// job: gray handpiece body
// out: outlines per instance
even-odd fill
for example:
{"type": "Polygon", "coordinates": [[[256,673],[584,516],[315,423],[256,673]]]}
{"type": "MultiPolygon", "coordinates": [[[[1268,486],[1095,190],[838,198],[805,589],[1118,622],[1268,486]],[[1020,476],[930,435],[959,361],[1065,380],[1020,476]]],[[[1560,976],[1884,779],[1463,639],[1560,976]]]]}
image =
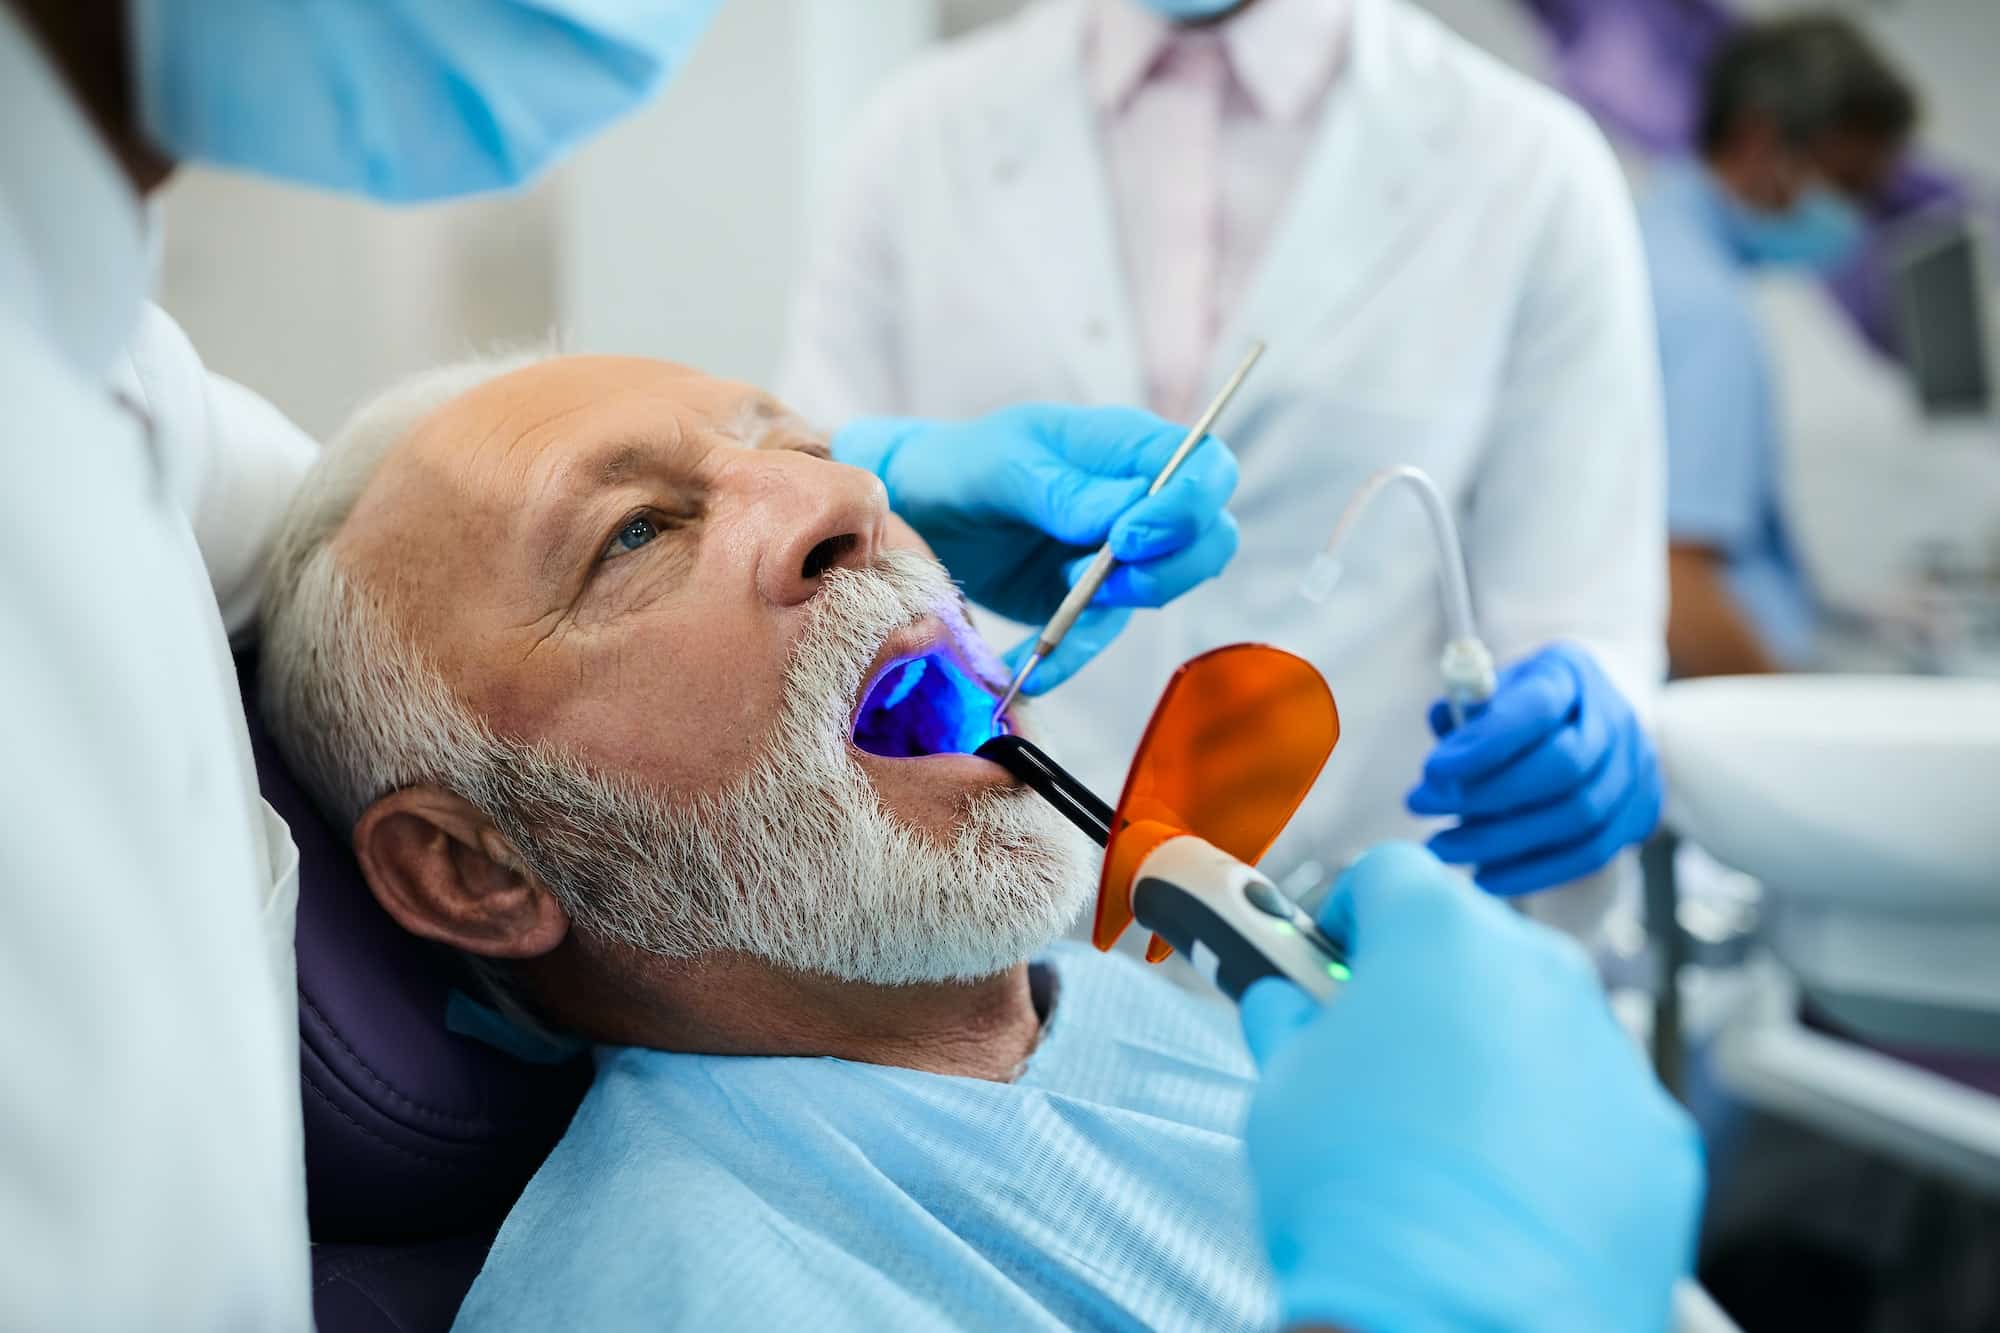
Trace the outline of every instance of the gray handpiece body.
{"type": "Polygon", "coordinates": [[[1345,956],[1311,918],[1252,867],[1194,835],[1181,835],[1164,842],[1142,861],[1133,880],[1132,905],[1135,921],[1161,936],[1211,982],[1235,1001],[1251,983],[1265,976],[1284,976],[1323,1004],[1337,994],[1347,975],[1345,956]]]}

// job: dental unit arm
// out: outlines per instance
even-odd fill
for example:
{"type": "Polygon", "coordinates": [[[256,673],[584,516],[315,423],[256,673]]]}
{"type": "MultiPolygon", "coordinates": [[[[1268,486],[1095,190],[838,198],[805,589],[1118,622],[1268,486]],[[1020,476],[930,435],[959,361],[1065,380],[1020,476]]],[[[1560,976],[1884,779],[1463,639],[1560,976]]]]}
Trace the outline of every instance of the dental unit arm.
{"type": "Polygon", "coordinates": [[[1439,561],[1438,573],[1447,634],[1439,665],[1454,726],[1460,725],[1490,699],[1497,685],[1493,657],[1479,635],[1474,619],[1464,558],[1455,523],[1441,493],[1427,473],[1412,465],[1397,465],[1376,472],[1367,479],[1348,502],[1324,548],[1315,557],[1301,583],[1301,596],[1318,605],[1328,599],[1343,570],[1337,554],[1359,517],[1375,497],[1394,483],[1404,483],[1417,497],[1431,528],[1439,561]]]}

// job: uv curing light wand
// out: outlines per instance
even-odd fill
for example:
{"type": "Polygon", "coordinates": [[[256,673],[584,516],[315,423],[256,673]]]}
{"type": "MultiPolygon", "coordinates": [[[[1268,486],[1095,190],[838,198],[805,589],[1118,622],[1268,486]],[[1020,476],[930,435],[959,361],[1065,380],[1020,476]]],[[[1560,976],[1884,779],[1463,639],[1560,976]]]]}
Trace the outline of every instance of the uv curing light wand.
{"type": "MultiPolygon", "coordinates": [[[[1314,921],[1256,869],[1188,831],[1165,830],[1139,863],[1127,883],[1115,883],[1108,869],[1099,893],[1129,893],[1133,921],[1163,938],[1231,1000],[1238,1000],[1249,985],[1265,976],[1285,976],[1322,1003],[1332,998],[1350,975],[1343,952],[1314,921]]],[[[1025,738],[1005,733],[983,743],[975,753],[1001,765],[1044,798],[1101,847],[1108,844],[1118,817],[1115,810],[1025,738]]]]}

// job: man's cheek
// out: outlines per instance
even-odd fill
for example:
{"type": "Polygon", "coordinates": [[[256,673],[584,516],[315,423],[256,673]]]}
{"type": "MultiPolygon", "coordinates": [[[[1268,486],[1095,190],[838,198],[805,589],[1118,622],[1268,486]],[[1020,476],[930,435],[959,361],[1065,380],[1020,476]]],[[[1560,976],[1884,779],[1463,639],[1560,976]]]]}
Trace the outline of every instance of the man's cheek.
{"type": "Polygon", "coordinates": [[[784,683],[781,660],[771,646],[746,643],[716,627],[709,633],[691,625],[679,634],[633,639],[580,671],[568,700],[560,704],[549,737],[603,772],[633,777],[650,785],[676,791],[717,791],[759,759],[782,704],[784,683]]]}

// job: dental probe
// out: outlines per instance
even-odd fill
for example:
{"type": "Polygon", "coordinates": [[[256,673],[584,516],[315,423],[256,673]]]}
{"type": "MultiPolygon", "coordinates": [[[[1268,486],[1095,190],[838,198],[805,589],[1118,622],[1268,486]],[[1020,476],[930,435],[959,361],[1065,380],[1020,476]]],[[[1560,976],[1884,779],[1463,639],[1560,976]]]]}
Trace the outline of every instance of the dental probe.
{"type": "MultiPolygon", "coordinates": [[[[1107,539],[1039,633],[1033,649],[1016,671],[994,709],[990,725],[997,730],[1003,725],[1005,711],[1021,691],[1033,670],[1059,646],[1083,610],[1087,607],[1113,571],[1116,561],[1107,539]]],[[[1154,496],[1163,488],[1206,435],[1266,348],[1262,340],[1254,340],[1234,371],[1182,440],[1147,489],[1146,497],[1154,496]]]]}

